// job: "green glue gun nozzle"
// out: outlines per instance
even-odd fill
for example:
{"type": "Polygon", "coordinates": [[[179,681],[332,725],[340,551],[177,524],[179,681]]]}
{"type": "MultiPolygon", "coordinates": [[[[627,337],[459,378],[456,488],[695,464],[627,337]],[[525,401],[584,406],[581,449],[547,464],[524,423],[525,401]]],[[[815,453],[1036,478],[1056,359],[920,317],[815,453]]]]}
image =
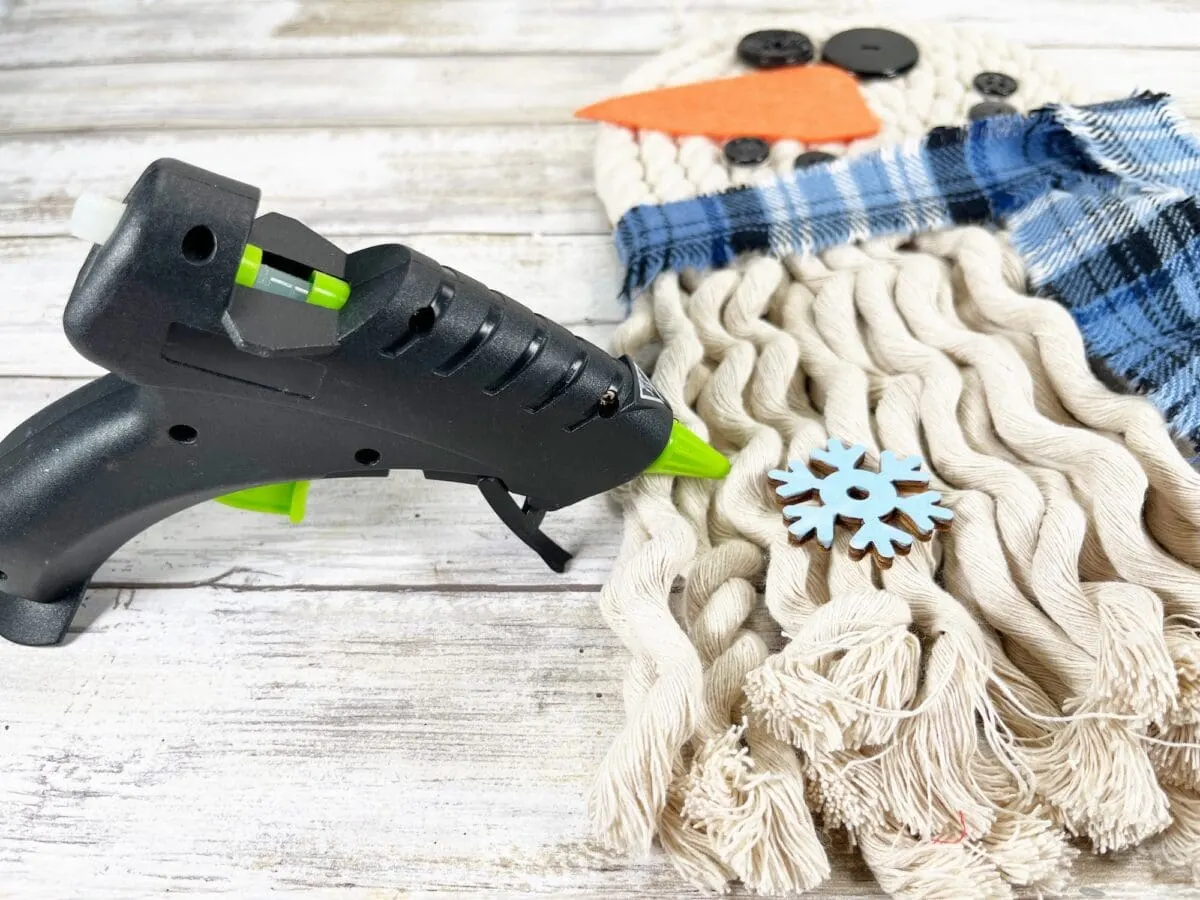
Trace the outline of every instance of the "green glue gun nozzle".
{"type": "MultiPolygon", "coordinates": [[[[545,515],[617,487],[646,472],[707,478],[723,478],[730,463],[676,420],[670,405],[631,358],[613,356],[504,294],[399,243],[381,243],[349,253],[295,219],[273,212],[259,213],[259,189],[175,160],[159,160],[148,167],[122,200],[82,196],[72,213],[71,232],[92,244],[62,314],[65,335],[77,352],[107,373],[46,406],[0,442],[0,637],[31,646],[61,642],[98,568],[127,541],[164,518],[206,501],[301,519],[310,480],[384,477],[394,470],[414,470],[430,479],[472,486],[510,532],[559,573],[572,555],[541,530],[545,515]]],[[[444,553],[488,552],[451,545],[444,553]]]]}
{"type": "Polygon", "coordinates": [[[656,474],[713,479],[723,479],[730,470],[729,460],[678,421],[674,421],[667,444],[662,452],[646,470],[646,474],[656,474]]]}

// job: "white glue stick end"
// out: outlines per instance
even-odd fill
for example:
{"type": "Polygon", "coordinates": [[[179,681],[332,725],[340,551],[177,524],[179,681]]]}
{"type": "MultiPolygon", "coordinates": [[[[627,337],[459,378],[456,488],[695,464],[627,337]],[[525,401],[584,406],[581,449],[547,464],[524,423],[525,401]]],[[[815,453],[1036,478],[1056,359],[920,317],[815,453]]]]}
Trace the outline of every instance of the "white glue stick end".
{"type": "Polygon", "coordinates": [[[125,204],[107,197],[91,193],[82,193],[76,201],[70,217],[69,230],[71,235],[94,244],[104,244],[112,234],[125,210],[125,204]]]}

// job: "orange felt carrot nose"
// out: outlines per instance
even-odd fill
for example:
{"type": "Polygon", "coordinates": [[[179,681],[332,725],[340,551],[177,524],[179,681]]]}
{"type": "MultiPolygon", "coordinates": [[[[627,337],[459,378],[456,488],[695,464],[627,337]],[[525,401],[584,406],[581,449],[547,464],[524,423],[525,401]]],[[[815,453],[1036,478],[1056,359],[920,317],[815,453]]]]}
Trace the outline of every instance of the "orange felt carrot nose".
{"type": "Polygon", "coordinates": [[[840,68],[821,64],[764,70],[738,76],[669,87],[611,98],[578,110],[576,117],[679,135],[705,135],[719,140],[739,136],[751,136],[771,140],[789,138],[808,143],[843,141],[877,134],[880,124],[867,106],[854,77],[840,68]]]}

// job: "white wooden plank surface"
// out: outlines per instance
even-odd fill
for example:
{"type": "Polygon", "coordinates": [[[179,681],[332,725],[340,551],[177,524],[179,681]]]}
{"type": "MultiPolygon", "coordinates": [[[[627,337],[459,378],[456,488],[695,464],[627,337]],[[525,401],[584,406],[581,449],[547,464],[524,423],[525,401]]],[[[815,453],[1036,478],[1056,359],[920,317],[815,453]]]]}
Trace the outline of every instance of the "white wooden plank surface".
{"type": "MultiPolygon", "coordinates": [[[[74,197],[84,189],[120,197],[150,161],[170,155],[257,185],[264,193],[264,206],[291,214],[328,235],[372,234],[384,237],[423,232],[603,234],[607,223],[591,189],[591,148],[595,127],[581,123],[514,127],[377,128],[347,130],[298,128],[276,131],[151,131],[120,134],[105,130],[85,134],[0,137],[0,236],[63,235],[74,197]]],[[[0,92],[0,110],[10,100],[0,92]]]]}
{"type": "Polygon", "coordinates": [[[790,16],[873,15],[876,8],[891,6],[893,15],[978,25],[1036,46],[1193,47],[1190,0],[1151,0],[1138,4],[1117,0],[1081,4],[1072,0],[1011,0],[1002,10],[986,4],[971,5],[955,0],[923,0],[919,3],[874,4],[866,0],[845,0],[834,7],[826,0],[702,0],[417,0],[207,0],[201,4],[191,0],[107,0],[103,5],[86,0],[14,1],[0,43],[0,68],[156,60],[387,55],[439,55],[585,52],[624,55],[656,52],[687,23],[701,17],[734,20],[744,15],[770,16],[773,10],[790,16]]]}
{"type": "MultiPolygon", "coordinates": [[[[614,864],[588,837],[582,798],[609,736],[620,725],[619,682],[622,652],[596,615],[594,593],[386,592],[303,590],[249,595],[211,589],[97,591],[84,614],[89,630],[56,651],[6,647],[0,737],[5,767],[0,782],[0,859],[6,897],[85,896],[125,900],[162,893],[247,896],[316,889],[344,898],[450,896],[681,897],[672,873],[653,861],[614,864]]],[[[1103,861],[1088,866],[1090,897],[1135,898],[1170,895],[1153,889],[1148,861],[1133,856],[1118,867],[1103,861]]],[[[818,894],[834,898],[878,896],[869,876],[853,858],[837,852],[834,877],[818,894]]]]}
{"type": "MultiPolygon", "coordinates": [[[[0,647],[0,897],[300,894],[360,898],[447,896],[690,897],[660,860],[611,861],[588,839],[582,799],[590,774],[618,723],[622,653],[594,608],[619,540],[617,513],[603,497],[547,518],[547,530],[580,554],[566,577],[553,575],[506,533],[472,491],[406,474],[383,483],[327,482],[313,487],[308,521],[298,527],[206,503],[146,532],[107,563],[67,645],[56,650],[0,647]]],[[[71,200],[81,189],[119,195],[151,158],[173,154],[261,186],[266,206],[300,217],[350,248],[398,237],[602,341],[620,316],[615,262],[590,183],[592,126],[570,121],[573,107],[607,94],[628,69],[669,42],[684,20],[728,21],[743,13],[832,14],[828,0],[210,0],[0,0],[0,392],[0,433],[95,370],[68,348],[57,321],[84,249],[63,237],[71,200]]],[[[1200,17],[1193,0],[1012,0],[1003,4],[936,0],[884,4],[847,0],[837,11],[969,22],[1033,44],[1074,75],[1121,92],[1136,86],[1171,90],[1200,119],[1200,17]]],[[[1200,897],[1193,888],[1160,880],[1143,857],[1080,860],[1076,897],[1200,897]]],[[[852,857],[839,855],[823,897],[877,896],[870,877],[852,857]]]]}
{"type": "MultiPolygon", "coordinates": [[[[98,129],[151,130],[205,128],[268,129],[294,127],[399,127],[455,125],[534,125],[569,121],[573,110],[610,94],[637,59],[623,56],[576,54],[572,55],[475,56],[468,65],[458,56],[227,60],[220,62],[173,62],[57,67],[0,71],[0,130],[7,133],[92,131],[98,129]]],[[[1181,107],[1188,115],[1200,114],[1200,49],[1055,47],[1045,53],[1077,78],[1119,95],[1134,87],[1159,89],[1164,82],[1179,95],[1181,107]]],[[[536,140],[536,131],[528,131],[528,140],[536,140]]]]}
{"type": "Polygon", "coordinates": [[[55,690],[47,693],[41,652],[25,649],[9,653],[1,740],[6,766],[0,802],[15,812],[0,827],[0,859],[7,887],[24,880],[51,895],[143,896],[164,890],[260,895],[270,888],[343,888],[348,896],[406,896],[450,890],[620,897],[643,889],[661,896],[672,887],[669,874],[653,864],[612,869],[584,833],[579,795],[620,716],[612,679],[620,654],[593,614],[594,594],[424,593],[294,592],[246,596],[212,590],[98,592],[89,602],[90,634],[56,653],[55,690]],[[101,731],[115,736],[111,743],[95,741],[101,731]]]}

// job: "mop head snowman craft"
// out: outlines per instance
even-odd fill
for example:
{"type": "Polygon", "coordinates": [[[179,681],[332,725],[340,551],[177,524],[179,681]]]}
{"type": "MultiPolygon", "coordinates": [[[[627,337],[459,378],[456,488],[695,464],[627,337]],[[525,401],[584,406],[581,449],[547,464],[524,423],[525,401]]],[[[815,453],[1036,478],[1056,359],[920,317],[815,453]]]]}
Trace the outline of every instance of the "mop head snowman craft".
{"type": "Polygon", "coordinates": [[[859,27],[807,19],[742,28],[683,44],[633,73],[618,96],[581,112],[600,121],[595,164],[598,193],[615,228],[632,308],[616,347],[653,365],[653,381],[687,425],[730,456],[732,471],[721,484],[645,476],[621,492],[625,537],[601,609],[631,654],[624,692],[627,721],[607,752],[588,802],[595,829],[611,849],[639,855],[657,844],[687,882],[720,891],[735,883],[767,895],[814,889],[830,875],[826,846],[849,839],[888,894],[915,897],[998,897],[1063,890],[1079,845],[1104,854],[1146,845],[1171,869],[1200,873],[1200,605],[1200,480],[1179,448],[1190,439],[1191,295],[1171,278],[1195,262],[1188,213],[1195,158],[1180,120],[1163,96],[1087,97],[1021,47],[959,29],[923,24],[859,27]],[[1063,236],[1106,252],[1099,276],[1053,243],[1063,236]],[[1105,316],[1121,308],[1133,337],[1117,341],[1105,316]]]}

